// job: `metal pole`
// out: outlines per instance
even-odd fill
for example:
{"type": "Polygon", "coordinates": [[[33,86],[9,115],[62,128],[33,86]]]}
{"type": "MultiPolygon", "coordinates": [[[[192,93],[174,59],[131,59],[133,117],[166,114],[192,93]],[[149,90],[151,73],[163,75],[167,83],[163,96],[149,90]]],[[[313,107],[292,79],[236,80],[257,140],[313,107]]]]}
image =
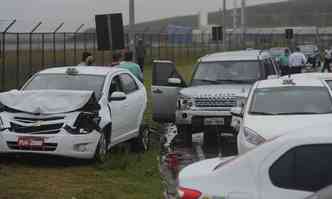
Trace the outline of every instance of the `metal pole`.
{"type": "Polygon", "coordinates": [[[226,0],[223,0],[223,27],[224,25],[223,30],[223,49],[225,52],[226,37],[226,29],[227,31],[226,25],[227,27],[226,22],[227,24],[226,19],[226,0]]]}
{"type": "Polygon", "coordinates": [[[245,42],[245,38],[246,30],[247,26],[246,28],[246,0],[242,0],[241,5],[241,21],[242,37],[242,42],[245,42]]]}
{"type": "Polygon", "coordinates": [[[53,32],[53,65],[56,65],[56,44],[55,37],[57,32],[63,27],[64,23],[61,23],[53,32]]]}
{"type": "Polygon", "coordinates": [[[29,33],[29,67],[30,65],[29,75],[31,75],[33,71],[32,54],[32,34],[41,26],[42,22],[39,22],[29,33]]]}
{"type": "Polygon", "coordinates": [[[6,34],[12,26],[16,23],[16,19],[14,19],[5,29],[2,33],[2,72],[1,70],[2,74],[2,91],[6,90],[5,89],[5,75],[6,77],[5,73],[6,71],[5,69],[6,61],[5,48],[6,38],[6,34]]]}
{"type": "Polygon", "coordinates": [[[132,52],[133,52],[134,58],[136,61],[136,50],[135,43],[136,45],[134,29],[135,21],[135,4],[134,0],[129,0],[129,42],[129,47],[132,52]]]}

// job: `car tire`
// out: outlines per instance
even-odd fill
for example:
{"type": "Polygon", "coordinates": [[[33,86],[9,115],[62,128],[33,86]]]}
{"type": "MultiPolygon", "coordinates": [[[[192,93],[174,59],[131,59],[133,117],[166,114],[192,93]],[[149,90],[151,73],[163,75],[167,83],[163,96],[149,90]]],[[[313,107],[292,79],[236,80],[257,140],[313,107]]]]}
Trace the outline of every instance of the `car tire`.
{"type": "Polygon", "coordinates": [[[107,129],[103,130],[99,139],[97,147],[95,153],[94,157],[94,161],[100,163],[104,163],[109,157],[109,151],[108,147],[110,143],[111,134],[110,133],[109,128],[105,128],[107,129]]]}
{"type": "Polygon", "coordinates": [[[150,141],[151,143],[150,136],[150,130],[148,126],[146,125],[141,125],[139,132],[139,133],[138,137],[133,140],[132,141],[131,146],[132,144],[132,151],[137,152],[145,152],[149,150],[150,148],[150,141]]]}
{"type": "Polygon", "coordinates": [[[179,138],[180,142],[182,142],[185,147],[191,147],[192,145],[192,129],[191,125],[179,125],[177,126],[178,134],[178,140],[179,138]]]}

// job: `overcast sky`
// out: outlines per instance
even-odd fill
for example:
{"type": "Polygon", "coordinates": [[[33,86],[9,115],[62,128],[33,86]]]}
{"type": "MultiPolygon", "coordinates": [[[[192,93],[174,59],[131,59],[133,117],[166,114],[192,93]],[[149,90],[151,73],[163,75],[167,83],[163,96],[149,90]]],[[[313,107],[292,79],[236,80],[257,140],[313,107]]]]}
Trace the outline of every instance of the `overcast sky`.
{"type": "MultiPolygon", "coordinates": [[[[119,12],[123,13],[124,17],[124,22],[128,24],[128,4],[129,0],[1,0],[0,13],[0,27],[1,29],[12,19],[16,18],[18,21],[11,31],[30,31],[33,25],[40,21],[44,22],[39,31],[52,31],[60,22],[65,22],[64,31],[72,31],[82,23],[86,24],[85,28],[94,26],[94,14],[101,14],[119,12]]],[[[221,6],[221,0],[135,0],[136,4],[136,21],[139,22],[175,16],[191,14],[197,14],[200,10],[207,11],[217,11],[221,6]]],[[[249,5],[261,3],[273,2],[282,1],[280,0],[247,0],[249,5]]],[[[233,6],[233,0],[227,0],[228,8],[233,6]]],[[[241,0],[237,0],[239,6],[241,0]]]]}

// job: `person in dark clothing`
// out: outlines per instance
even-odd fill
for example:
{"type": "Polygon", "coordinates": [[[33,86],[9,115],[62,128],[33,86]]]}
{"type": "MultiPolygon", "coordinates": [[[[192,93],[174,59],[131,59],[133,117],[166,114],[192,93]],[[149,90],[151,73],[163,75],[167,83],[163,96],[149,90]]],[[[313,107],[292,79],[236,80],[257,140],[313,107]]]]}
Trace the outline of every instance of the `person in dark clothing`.
{"type": "Polygon", "coordinates": [[[122,54],[119,52],[114,52],[112,56],[112,60],[111,67],[119,65],[122,58],[122,54]]]}
{"type": "Polygon", "coordinates": [[[329,73],[330,71],[331,73],[330,64],[332,60],[332,50],[325,50],[324,61],[324,65],[321,72],[325,72],[326,68],[327,69],[329,73]]]}
{"type": "Polygon", "coordinates": [[[143,40],[141,38],[138,42],[138,45],[136,47],[136,56],[137,64],[140,66],[142,73],[144,69],[145,54],[146,52],[143,40]]]}
{"type": "Polygon", "coordinates": [[[90,52],[83,52],[82,55],[81,63],[77,66],[89,66],[93,65],[94,61],[94,58],[90,52]]]}

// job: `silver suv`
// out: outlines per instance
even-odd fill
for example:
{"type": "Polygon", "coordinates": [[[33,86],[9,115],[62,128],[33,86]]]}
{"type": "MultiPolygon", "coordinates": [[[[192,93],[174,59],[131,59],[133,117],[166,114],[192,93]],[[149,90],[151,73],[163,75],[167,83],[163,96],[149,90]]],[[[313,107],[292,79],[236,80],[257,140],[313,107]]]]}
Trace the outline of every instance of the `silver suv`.
{"type": "Polygon", "coordinates": [[[192,133],[204,132],[204,144],[216,142],[220,132],[227,133],[234,133],[231,124],[232,117],[229,109],[240,105],[246,97],[251,87],[256,81],[279,76],[279,70],[276,65],[272,56],[266,51],[252,50],[238,51],[210,54],[199,59],[194,71],[190,84],[187,86],[182,77],[179,75],[173,62],[169,61],[154,61],[153,68],[152,96],[153,102],[153,119],[157,122],[173,122],[177,125],[179,134],[183,136],[186,145],[192,144],[192,133]]]}

